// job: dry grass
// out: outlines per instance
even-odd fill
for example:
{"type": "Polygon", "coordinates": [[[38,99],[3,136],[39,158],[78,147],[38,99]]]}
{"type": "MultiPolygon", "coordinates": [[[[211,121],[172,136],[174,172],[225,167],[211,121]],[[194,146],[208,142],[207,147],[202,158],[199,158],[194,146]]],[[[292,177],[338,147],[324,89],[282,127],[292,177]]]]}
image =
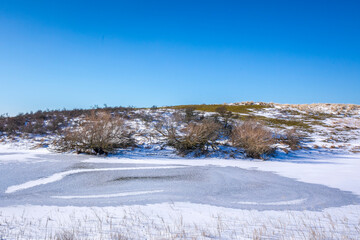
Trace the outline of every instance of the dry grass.
{"type": "Polygon", "coordinates": [[[67,230],[63,230],[63,231],[56,233],[54,237],[55,237],[55,240],[73,240],[77,239],[75,237],[75,233],[72,231],[67,230]]]}
{"type": "Polygon", "coordinates": [[[310,114],[319,113],[325,113],[327,112],[339,115],[341,114],[350,115],[356,113],[356,111],[360,111],[360,105],[350,104],[339,104],[319,103],[316,103],[312,104],[281,104],[280,106],[295,108],[301,111],[306,112],[310,114]]]}
{"type": "Polygon", "coordinates": [[[84,240],[97,239],[116,240],[139,239],[168,239],[172,240],[179,239],[207,240],[214,239],[258,239],[323,240],[334,239],[355,240],[360,238],[360,222],[349,221],[346,217],[336,217],[326,213],[320,213],[313,215],[309,213],[295,214],[293,212],[283,213],[279,216],[259,215],[249,215],[246,219],[242,217],[229,216],[218,213],[206,219],[188,221],[174,208],[167,217],[159,215],[145,213],[138,209],[129,209],[118,215],[101,210],[80,217],[75,214],[59,221],[56,217],[43,219],[26,218],[26,216],[5,218],[0,215],[0,239],[37,239],[60,240],[84,240]]]}

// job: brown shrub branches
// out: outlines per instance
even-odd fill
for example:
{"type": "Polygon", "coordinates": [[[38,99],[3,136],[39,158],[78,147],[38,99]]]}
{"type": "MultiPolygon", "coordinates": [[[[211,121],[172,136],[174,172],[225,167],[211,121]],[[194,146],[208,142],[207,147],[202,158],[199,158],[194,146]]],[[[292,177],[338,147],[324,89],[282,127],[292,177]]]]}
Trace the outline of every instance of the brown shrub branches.
{"type": "Polygon", "coordinates": [[[208,151],[209,148],[212,148],[213,150],[217,149],[216,140],[218,139],[221,126],[217,123],[211,120],[206,119],[199,122],[191,122],[183,128],[178,131],[176,122],[170,121],[167,123],[158,125],[156,129],[162,136],[166,138],[167,145],[174,147],[180,155],[186,155],[192,153],[198,156],[208,151]]]}
{"type": "Polygon", "coordinates": [[[59,151],[76,151],[77,153],[100,154],[105,154],[114,153],[119,148],[124,148],[135,145],[132,137],[133,133],[125,124],[124,120],[120,118],[115,118],[111,116],[111,114],[102,112],[93,113],[82,121],[78,127],[74,129],[68,129],[64,132],[64,136],[54,144],[59,151]]]}
{"type": "Polygon", "coordinates": [[[233,146],[239,148],[243,149],[247,157],[256,158],[261,158],[263,159],[272,154],[276,150],[273,146],[276,142],[273,136],[272,132],[263,125],[258,122],[252,120],[248,120],[243,123],[239,125],[234,126],[231,135],[231,141],[233,146]]]}

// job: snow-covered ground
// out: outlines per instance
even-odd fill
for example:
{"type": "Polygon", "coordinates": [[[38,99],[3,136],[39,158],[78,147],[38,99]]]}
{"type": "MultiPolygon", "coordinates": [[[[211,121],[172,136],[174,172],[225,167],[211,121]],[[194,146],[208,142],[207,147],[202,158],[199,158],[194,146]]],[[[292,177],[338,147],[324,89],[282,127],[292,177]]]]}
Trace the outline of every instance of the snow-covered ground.
{"type": "Polygon", "coordinates": [[[65,239],[69,236],[84,239],[252,239],[269,237],[271,239],[337,239],[341,238],[358,239],[360,223],[360,189],[359,184],[360,154],[337,153],[321,150],[305,151],[289,155],[281,155],[268,161],[250,160],[233,160],[217,158],[187,159],[171,156],[157,157],[131,152],[109,157],[95,157],[80,155],[52,153],[45,149],[29,150],[5,144],[0,146],[0,239],[65,239]]]}
{"type": "MultiPolygon", "coordinates": [[[[309,128],[298,128],[305,137],[302,150],[286,153],[280,147],[275,156],[266,161],[245,159],[241,156],[237,159],[221,153],[199,158],[184,158],[176,156],[171,149],[160,147],[161,140],[152,135],[153,122],[147,122],[139,117],[126,122],[139,132],[135,139],[143,147],[122,151],[118,154],[106,157],[54,153],[50,147],[45,148],[55,136],[42,136],[2,138],[0,146],[0,239],[192,239],[360,239],[360,110],[355,106],[317,104],[313,105],[286,105],[276,104],[271,107],[252,110],[248,113],[238,113],[242,116],[251,115],[269,119],[292,120],[308,124],[309,128]]],[[[155,110],[143,109],[134,112],[165,120],[172,114],[173,110],[155,110]]],[[[281,125],[269,125],[278,133],[293,126],[281,125]]],[[[212,113],[199,113],[205,115],[215,115],[212,113]]]]}

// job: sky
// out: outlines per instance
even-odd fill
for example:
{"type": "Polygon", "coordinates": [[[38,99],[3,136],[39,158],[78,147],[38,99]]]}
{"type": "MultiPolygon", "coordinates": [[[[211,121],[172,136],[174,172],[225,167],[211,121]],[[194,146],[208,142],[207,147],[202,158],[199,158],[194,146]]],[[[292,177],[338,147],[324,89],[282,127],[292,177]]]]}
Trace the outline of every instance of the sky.
{"type": "Polygon", "coordinates": [[[0,0],[0,114],[5,113],[12,115],[22,112],[51,109],[89,108],[98,105],[147,107],[185,104],[224,103],[247,101],[258,101],[284,103],[360,103],[360,1],[307,0],[297,1],[259,1],[255,0],[241,1],[186,0],[146,1],[131,0],[127,1],[82,1],[0,0]]]}

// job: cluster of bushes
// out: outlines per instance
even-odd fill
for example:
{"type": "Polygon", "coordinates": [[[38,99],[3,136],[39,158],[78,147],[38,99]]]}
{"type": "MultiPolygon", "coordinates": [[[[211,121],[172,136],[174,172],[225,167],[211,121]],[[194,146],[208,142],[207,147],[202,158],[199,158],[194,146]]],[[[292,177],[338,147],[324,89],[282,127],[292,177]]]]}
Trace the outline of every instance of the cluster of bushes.
{"type": "Polygon", "coordinates": [[[210,151],[218,151],[220,145],[227,145],[235,148],[237,151],[242,152],[248,157],[253,158],[260,158],[264,159],[271,155],[275,152],[277,143],[282,143],[288,145],[292,150],[296,150],[300,144],[300,138],[295,130],[287,131],[282,134],[276,134],[263,124],[250,118],[241,122],[235,122],[231,117],[232,113],[222,107],[215,110],[218,114],[208,117],[197,115],[193,108],[183,110],[183,114],[179,116],[179,112],[176,112],[170,119],[159,122],[156,127],[156,131],[165,139],[165,144],[176,149],[177,153],[181,155],[185,155],[192,154],[196,156],[208,153],[210,151]]]}
{"type": "Polygon", "coordinates": [[[299,148],[301,139],[295,131],[288,131],[283,134],[275,134],[263,124],[251,119],[240,122],[233,118],[233,113],[224,106],[217,106],[212,114],[201,114],[193,107],[169,111],[165,114],[157,108],[153,107],[148,111],[141,111],[131,108],[97,108],[90,110],[70,110],[38,112],[30,114],[21,114],[15,117],[0,117],[0,132],[5,132],[10,135],[21,133],[45,134],[54,133],[60,136],[53,142],[56,150],[64,152],[71,151],[90,154],[104,154],[115,153],[118,149],[136,146],[135,134],[162,141],[164,145],[173,147],[179,155],[190,155],[197,156],[221,150],[221,146],[228,146],[252,158],[265,158],[273,154],[277,143],[284,143],[294,150],[299,148]],[[146,132],[136,131],[127,125],[128,120],[135,120],[144,123],[146,127],[146,132]]]}
{"type": "Polygon", "coordinates": [[[5,133],[9,135],[13,135],[25,133],[40,134],[52,133],[56,133],[67,124],[66,118],[60,114],[55,114],[49,115],[42,112],[38,112],[34,114],[20,114],[14,117],[0,117],[0,132],[5,133]]]}
{"type": "Polygon", "coordinates": [[[0,134],[4,133],[8,135],[19,135],[24,133],[37,134],[42,134],[61,133],[61,131],[71,124],[71,121],[77,118],[84,118],[88,117],[95,111],[110,113],[124,118],[129,118],[130,112],[134,111],[134,107],[108,107],[106,106],[102,108],[96,106],[92,109],[54,110],[38,111],[34,113],[32,112],[23,114],[23,113],[18,114],[17,116],[11,117],[4,115],[0,115],[0,134]]]}

